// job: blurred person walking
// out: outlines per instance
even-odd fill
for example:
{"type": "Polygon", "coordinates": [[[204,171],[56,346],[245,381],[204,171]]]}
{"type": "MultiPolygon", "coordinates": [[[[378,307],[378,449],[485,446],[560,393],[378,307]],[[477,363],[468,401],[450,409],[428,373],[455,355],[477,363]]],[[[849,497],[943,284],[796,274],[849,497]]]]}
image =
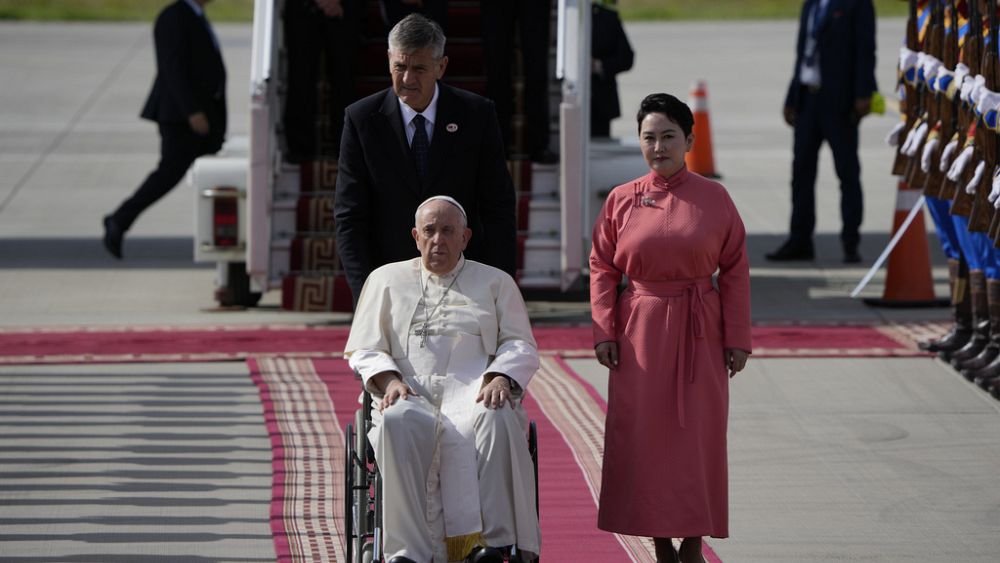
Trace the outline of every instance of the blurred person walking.
{"type": "Polygon", "coordinates": [[[225,136],[227,119],[225,98],[226,72],[218,39],[204,14],[204,6],[211,0],[177,0],[162,10],[154,25],[154,36],[157,72],[151,91],[140,116],[157,123],[161,140],[159,163],[135,192],[112,213],[103,218],[105,249],[116,258],[121,259],[123,238],[140,214],[176,186],[197,157],[217,152],[221,147],[225,136]]]}

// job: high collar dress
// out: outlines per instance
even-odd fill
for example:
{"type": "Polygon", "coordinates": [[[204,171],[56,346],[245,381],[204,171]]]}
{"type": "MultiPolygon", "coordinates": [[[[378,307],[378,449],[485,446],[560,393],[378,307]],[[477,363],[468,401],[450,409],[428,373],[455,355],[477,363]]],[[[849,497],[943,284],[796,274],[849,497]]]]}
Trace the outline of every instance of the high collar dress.
{"type": "Polygon", "coordinates": [[[683,169],[668,179],[652,173],[613,189],[595,223],[590,261],[594,343],[616,341],[619,349],[619,366],[609,373],[608,410],[598,524],[601,529],[632,535],[654,537],[728,536],[728,480],[727,467],[728,373],[724,361],[724,347],[751,351],[749,271],[743,223],[725,188],[721,185],[683,169]],[[629,283],[619,296],[618,287],[625,276],[629,283]]]}

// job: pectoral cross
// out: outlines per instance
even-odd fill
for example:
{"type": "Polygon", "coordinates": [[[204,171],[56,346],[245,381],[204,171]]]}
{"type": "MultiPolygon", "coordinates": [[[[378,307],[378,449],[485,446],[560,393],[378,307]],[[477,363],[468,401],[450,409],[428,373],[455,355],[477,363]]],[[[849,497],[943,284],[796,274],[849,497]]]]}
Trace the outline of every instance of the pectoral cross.
{"type": "Polygon", "coordinates": [[[424,327],[420,329],[415,330],[414,334],[421,337],[419,348],[426,348],[426,343],[427,337],[429,333],[426,323],[425,323],[424,327]]]}

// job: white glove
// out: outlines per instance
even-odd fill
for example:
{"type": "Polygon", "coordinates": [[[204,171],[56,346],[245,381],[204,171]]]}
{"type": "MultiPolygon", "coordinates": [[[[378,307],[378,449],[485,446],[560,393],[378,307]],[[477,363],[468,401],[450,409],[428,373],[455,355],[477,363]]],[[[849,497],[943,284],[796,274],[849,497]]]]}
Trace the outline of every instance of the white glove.
{"type": "Polygon", "coordinates": [[[1000,205],[997,201],[1000,196],[1000,164],[995,168],[991,185],[991,192],[987,197],[989,202],[994,203],[995,207],[1000,207],[1000,205]]]}
{"type": "Polygon", "coordinates": [[[982,75],[977,75],[973,81],[973,86],[969,96],[969,100],[970,105],[977,106],[985,90],[985,77],[982,75]]]}
{"type": "Polygon", "coordinates": [[[1000,110],[1000,93],[995,92],[988,90],[983,90],[986,92],[982,97],[977,107],[977,112],[981,117],[984,124],[993,131],[997,131],[998,125],[998,110],[1000,110]]]}
{"type": "Polygon", "coordinates": [[[913,137],[916,131],[918,125],[915,124],[915,126],[911,127],[907,133],[902,145],[900,147],[900,153],[904,154],[904,155],[908,153],[909,148],[912,144],[913,137]]]}
{"type": "Polygon", "coordinates": [[[958,182],[966,166],[969,162],[971,160],[974,148],[971,144],[970,146],[965,147],[952,164],[947,173],[947,178],[952,181],[958,182]]]}
{"type": "Polygon", "coordinates": [[[912,138],[908,147],[904,145],[903,152],[908,156],[915,156],[919,150],[929,130],[929,124],[926,122],[921,122],[917,128],[912,138]]]}
{"type": "Polygon", "coordinates": [[[921,159],[921,170],[926,173],[930,172],[931,168],[933,152],[940,144],[939,136],[936,131],[931,133],[926,143],[925,143],[921,159]]]}
{"type": "Polygon", "coordinates": [[[968,75],[966,75],[959,89],[959,96],[960,100],[966,104],[970,103],[969,102],[969,96],[971,93],[974,86],[974,78],[968,75]]]}
{"type": "Polygon", "coordinates": [[[997,104],[1000,103],[1000,94],[999,94],[984,87],[980,90],[980,94],[976,104],[976,108],[975,108],[977,115],[981,116],[990,109],[996,108],[997,104]]]}
{"type": "Polygon", "coordinates": [[[904,46],[900,48],[899,66],[899,70],[903,75],[906,81],[912,85],[916,78],[916,74],[915,70],[919,53],[912,51],[904,46]]]}
{"type": "Polygon", "coordinates": [[[957,63],[954,73],[955,78],[954,83],[958,89],[963,84],[965,79],[969,74],[970,70],[968,66],[962,63],[957,63]]]}
{"type": "Polygon", "coordinates": [[[942,67],[942,62],[934,56],[927,54],[924,58],[921,67],[923,71],[923,78],[929,88],[932,88],[936,77],[939,71],[942,67]]]}
{"type": "Polygon", "coordinates": [[[939,171],[944,172],[948,172],[951,162],[951,158],[957,149],[959,142],[958,136],[956,133],[942,151],[939,163],[939,171]]]}
{"type": "Polygon", "coordinates": [[[922,75],[923,69],[927,55],[923,52],[917,52],[917,57],[914,66],[914,72],[915,76],[914,79],[915,85],[922,79],[922,75]]]}
{"type": "Polygon", "coordinates": [[[899,137],[901,132],[905,127],[905,121],[900,121],[892,128],[886,137],[885,141],[889,146],[894,147],[898,146],[899,142],[899,137]]]}
{"type": "Polygon", "coordinates": [[[964,191],[968,194],[972,195],[976,193],[978,185],[982,178],[986,163],[985,161],[980,161],[976,167],[972,178],[966,186],[964,191]]]}

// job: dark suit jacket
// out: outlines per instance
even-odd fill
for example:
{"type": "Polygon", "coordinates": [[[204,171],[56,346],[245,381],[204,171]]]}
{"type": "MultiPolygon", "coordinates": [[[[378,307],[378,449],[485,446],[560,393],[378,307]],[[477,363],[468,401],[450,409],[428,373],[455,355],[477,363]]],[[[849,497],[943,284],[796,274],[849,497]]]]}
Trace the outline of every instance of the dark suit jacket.
{"type": "MultiPolygon", "coordinates": [[[[853,109],[854,99],[869,98],[877,89],[874,71],[876,51],[875,36],[875,18],[872,0],[830,0],[825,17],[821,22],[817,36],[821,84],[820,95],[823,106],[834,112],[849,114],[853,109]]],[[[799,76],[806,40],[810,13],[819,0],[805,0],[801,14],[793,76],[786,96],[785,107],[798,108],[801,89],[799,76]]]]}
{"type": "Polygon", "coordinates": [[[591,98],[592,116],[608,122],[620,115],[620,105],[616,75],[632,68],[634,60],[634,54],[623,28],[618,12],[594,3],[592,7],[592,58],[601,60],[603,75],[592,74],[591,85],[591,98]]]}
{"type": "Polygon", "coordinates": [[[430,149],[427,177],[421,183],[407,142],[397,97],[390,88],[360,100],[347,108],[341,144],[334,210],[338,251],[356,301],[369,272],[382,265],[414,257],[419,254],[411,235],[416,207],[429,196],[448,195],[460,202],[467,212],[473,235],[466,253],[467,257],[499,268],[514,276],[516,268],[516,229],[514,188],[505,160],[500,130],[492,102],[481,96],[440,83],[436,119],[430,149]]]}
{"type": "Polygon", "coordinates": [[[163,9],[157,18],[154,27],[157,73],[150,93],[141,114],[143,118],[162,123],[187,123],[190,115],[200,111],[205,112],[210,124],[210,137],[221,145],[226,129],[226,108],[225,99],[226,73],[221,53],[216,47],[205,23],[184,0],[178,0],[163,9]]]}

